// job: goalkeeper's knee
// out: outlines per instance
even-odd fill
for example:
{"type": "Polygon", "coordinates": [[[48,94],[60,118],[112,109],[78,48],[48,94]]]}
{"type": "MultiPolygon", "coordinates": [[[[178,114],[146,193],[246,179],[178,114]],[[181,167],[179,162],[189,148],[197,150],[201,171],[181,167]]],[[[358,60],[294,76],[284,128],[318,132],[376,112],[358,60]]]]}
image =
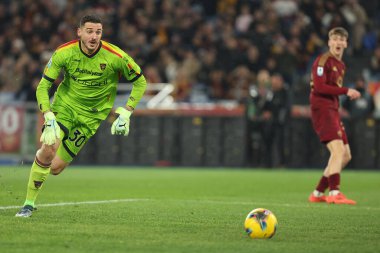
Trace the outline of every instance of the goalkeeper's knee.
{"type": "Polygon", "coordinates": [[[43,144],[39,150],[37,152],[36,156],[37,156],[39,160],[49,163],[51,163],[54,158],[56,154],[57,150],[58,147],[55,145],[49,145],[43,144]]]}

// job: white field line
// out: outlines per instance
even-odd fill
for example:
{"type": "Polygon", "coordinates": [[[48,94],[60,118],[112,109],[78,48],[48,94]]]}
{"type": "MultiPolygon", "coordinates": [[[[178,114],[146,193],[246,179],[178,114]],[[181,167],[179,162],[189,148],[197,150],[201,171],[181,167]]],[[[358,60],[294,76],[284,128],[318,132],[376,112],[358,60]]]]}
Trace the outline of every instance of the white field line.
{"type": "MultiPolygon", "coordinates": [[[[327,208],[335,205],[329,205],[321,203],[319,204],[306,203],[304,204],[286,203],[266,202],[260,202],[236,201],[229,201],[209,200],[205,199],[191,200],[162,199],[132,199],[123,199],[105,200],[93,201],[71,202],[50,203],[46,204],[39,204],[35,207],[48,207],[65,206],[82,205],[101,204],[105,204],[127,202],[155,201],[163,201],[161,202],[170,201],[175,201],[189,203],[217,204],[230,205],[250,205],[251,207],[255,207],[276,206],[298,208],[296,207],[305,208],[327,208]]],[[[380,209],[379,207],[373,207],[357,205],[345,205],[346,208],[355,209],[375,211],[379,211],[380,209]]],[[[17,209],[22,206],[0,206],[0,210],[17,209]]]]}
{"type": "MultiPolygon", "coordinates": [[[[114,200],[108,200],[92,201],[72,202],[48,203],[50,204],[39,204],[35,206],[38,207],[48,207],[63,206],[82,205],[101,204],[117,203],[122,202],[132,202],[145,201],[149,199],[116,199],[114,200]]],[[[21,206],[0,206],[0,210],[13,209],[17,209],[23,207],[21,206]]]]}

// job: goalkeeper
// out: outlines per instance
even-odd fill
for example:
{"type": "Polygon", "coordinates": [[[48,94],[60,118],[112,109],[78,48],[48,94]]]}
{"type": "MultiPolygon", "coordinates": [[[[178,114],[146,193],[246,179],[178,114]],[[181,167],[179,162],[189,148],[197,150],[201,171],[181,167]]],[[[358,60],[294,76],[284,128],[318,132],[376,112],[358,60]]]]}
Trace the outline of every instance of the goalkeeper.
{"type": "Polygon", "coordinates": [[[81,18],[77,34],[79,39],[64,44],[57,48],[46,66],[41,80],[38,86],[36,94],[39,108],[44,115],[45,121],[41,138],[42,146],[37,152],[34,162],[31,168],[27,189],[26,199],[23,207],[15,216],[20,217],[30,217],[34,209],[36,198],[44,182],[49,174],[58,175],[69,165],[88,140],[95,134],[101,122],[106,119],[112,108],[115,99],[118,81],[122,75],[134,85],[125,107],[119,107],[116,111],[119,115],[111,127],[111,134],[128,136],[129,130],[129,122],[131,114],[145,92],[146,82],[140,68],[131,57],[119,48],[102,40],[102,22],[100,18],[94,15],[88,15],[81,18]],[[59,74],[64,69],[64,77],[55,94],[52,104],[50,104],[48,91],[59,74]]]}

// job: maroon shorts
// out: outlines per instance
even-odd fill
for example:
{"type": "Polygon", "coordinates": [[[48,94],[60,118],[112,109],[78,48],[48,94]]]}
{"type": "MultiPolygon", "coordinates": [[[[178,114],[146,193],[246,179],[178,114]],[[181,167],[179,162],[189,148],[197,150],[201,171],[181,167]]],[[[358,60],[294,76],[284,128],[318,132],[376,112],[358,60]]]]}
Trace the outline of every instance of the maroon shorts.
{"type": "Polygon", "coordinates": [[[318,109],[312,109],[311,111],[312,121],[313,127],[317,134],[321,142],[325,144],[333,140],[342,140],[344,144],[348,143],[347,137],[344,126],[340,119],[339,112],[336,110],[328,108],[322,108],[318,109]]]}

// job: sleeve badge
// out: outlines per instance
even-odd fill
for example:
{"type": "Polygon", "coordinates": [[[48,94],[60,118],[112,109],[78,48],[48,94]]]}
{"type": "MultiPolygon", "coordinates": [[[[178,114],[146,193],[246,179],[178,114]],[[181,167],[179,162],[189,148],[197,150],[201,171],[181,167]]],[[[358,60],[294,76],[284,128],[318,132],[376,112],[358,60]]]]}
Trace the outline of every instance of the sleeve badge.
{"type": "Polygon", "coordinates": [[[317,74],[318,76],[322,76],[324,71],[323,68],[324,67],[319,66],[317,69],[317,74]]]}

